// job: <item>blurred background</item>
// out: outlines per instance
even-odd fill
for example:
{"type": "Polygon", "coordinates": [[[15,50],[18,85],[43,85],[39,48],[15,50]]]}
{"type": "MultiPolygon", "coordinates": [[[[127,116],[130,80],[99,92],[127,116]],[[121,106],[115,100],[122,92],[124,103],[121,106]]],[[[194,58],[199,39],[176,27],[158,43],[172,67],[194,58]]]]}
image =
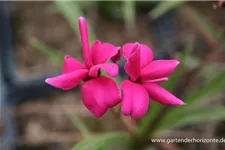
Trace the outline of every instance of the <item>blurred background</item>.
{"type": "MultiPolygon", "coordinates": [[[[61,1],[43,2],[1,2],[0,3],[0,109],[0,144],[1,150],[55,150],[86,149],[90,150],[117,149],[122,150],[126,149],[173,150],[225,150],[225,143],[174,143],[170,144],[162,143],[151,143],[151,137],[166,138],[225,138],[225,93],[225,11],[224,2],[220,1],[203,2],[165,1],[160,2],[146,1],[75,1],[65,2],[61,1]],[[156,59],[178,59],[181,63],[167,83],[161,85],[186,102],[187,105],[180,107],[170,107],[160,105],[151,101],[151,105],[146,116],[136,121],[139,139],[133,139],[123,134],[126,130],[122,123],[109,112],[100,119],[94,118],[82,104],[79,87],[69,91],[63,91],[54,88],[44,83],[44,78],[60,74],[61,66],[64,55],[68,54],[83,62],[77,19],[82,15],[88,20],[90,44],[97,39],[117,45],[122,45],[128,42],[137,42],[145,44],[152,48],[156,59]],[[104,136],[113,132],[113,136],[104,136]],[[93,140],[86,140],[88,136],[93,140]]],[[[124,59],[117,63],[120,67],[120,78],[127,78],[122,68],[124,59]]]]}

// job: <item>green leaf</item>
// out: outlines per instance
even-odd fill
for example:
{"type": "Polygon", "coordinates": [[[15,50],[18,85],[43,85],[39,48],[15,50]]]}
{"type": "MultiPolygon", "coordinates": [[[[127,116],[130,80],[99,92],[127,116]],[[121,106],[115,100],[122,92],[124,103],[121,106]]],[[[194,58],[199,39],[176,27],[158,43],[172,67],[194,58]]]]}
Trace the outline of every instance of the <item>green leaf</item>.
{"type": "Polygon", "coordinates": [[[188,94],[188,96],[184,98],[184,101],[188,104],[190,105],[191,104],[198,102],[202,98],[209,95],[214,93],[218,91],[219,89],[223,89],[225,86],[225,71],[221,71],[223,72],[221,73],[215,77],[212,81],[203,87],[193,90],[192,92],[188,94]]]}
{"type": "Polygon", "coordinates": [[[120,6],[122,6],[122,1],[97,1],[98,6],[98,10],[101,15],[102,16],[107,19],[113,20],[115,19],[120,20],[124,19],[123,18],[122,19],[123,15],[121,15],[123,11],[122,8],[124,8],[120,6]]]}
{"type": "Polygon", "coordinates": [[[87,126],[75,115],[70,115],[70,117],[73,123],[85,138],[87,138],[91,136],[91,135],[87,126]]]}
{"type": "Polygon", "coordinates": [[[190,107],[183,110],[180,114],[176,116],[176,121],[175,120],[172,122],[168,120],[172,119],[173,121],[172,117],[175,117],[175,116],[168,115],[165,119],[165,123],[164,121],[157,129],[159,132],[159,130],[171,128],[180,126],[188,124],[193,124],[198,123],[204,121],[221,120],[225,120],[225,107],[219,106],[213,106],[215,107],[211,107],[197,108],[198,109],[190,107]],[[166,121],[167,120],[169,121],[166,121]]]}
{"type": "Polygon", "coordinates": [[[103,136],[89,138],[85,140],[82,141],[74,146],[72,150],[86,150],[90,149],[95,150],[104,150],[110,147],[110,146],[117,145],[127,144],[129,143],[129,139],[122,133],[109,133],[102,135],[103,136]]]}
{"type": "Polygon", "coordinates": [[[135,7],[136,2],[134,1],[123,1],[123,16],[124,20],[126,23],[128,25],[132,27],[136,26],[135,25],[136,15],[136,5],[135,7]]]}
{"type": "Polygon", "coordinates": [[[159,3],[156,7],[157,8],[155,8],[150,12],[150,16],[154,19],[156,19],[164,14],[169,11],[176,8],[177,7],[183,4],[185,1],[163,1],[159,3]]]}
{"type": "Polygon", "coordinates": [[[51,59],[60,67],[62,66],[63,62],[63,56],[58,53],[57,50],[54,49],[49,47],[45,44],[39,40],[35,38],[32,38],[30,42],[31,42],[31,45],[39,50],[45,54],[51,59]]]}
{"type": "Polygon", "coordinates": [[[144,150],[157,150],[156,147],[152,146],[147,146],[149,147],[144,148],[144,150]]]}
{"type": "Polygon", "coordinates": [[[78,4],[81,9],[89,8],[92,7],[96,7],[97,3],[96,1],[73,1],[77,4],[78,4]]]}
{"type": "Polygon", "coordinates": [[[147,134],[146,131],[150,126],[153,120],[157,115],[159,112],[163,107],[164,106],[156,102],[151,100],[149,108],[146,114],[143,119],[142,119],[138,129],[138,131],[141,137],[143,134],[147,134]]]}
{"type": "Polygon", "coordinates": [[[90,138],[83,140],[75,145],[72,149],[73,150],[84,150],[88,149],[86,148],[88,144],[89,145],[93,144],[91,145],[95,144],[98,139],[98,137],[93,137],[91,138],[90,138]]]}
{"type": "MultiPolygon", "coordinates": [[[[78,26],[78,18],[82,16],[84,17],[84,15],[78,3],[74,1],[55,1],[55,4],[61,12],[65,18],[69,23],[71,27],[74,31],[76,36],[79,37],[80,37],[79,27],[78,26]]],[[[90,43],[93,43],[95,39],[96,39],[92,29],[90,25],[88,23],[88,29],[89,33],[88,35],[90,43]]]]}
{"type": "Polygon", "coordinates": [[[213,24],[212,20],[208,19],[210,18],[208,17],[199,11],[195,10],[193,10],[194,15],[196,23],[198,23],[205,32],[209,35],[212,40],[216,40],[219,44],[220,48],[225,52],[225,44],[224,40],[221,39],[223,39],[223,35],[222,28],[220,31],[217,27],[216,28],[213,24]]]}
{"type": "Polygon", "coordinates": [[[100,74],[101,76],[110,77],[110,76],[106,73],[107,72],[102,69],[100,69],[100,74]]]}
{"type": "Polygon", "coordinates": [[[208,33],[211,35],[212,39],[219,40],[217,39],[221,38],[222,32],[218,31],[218,29],[214,27],[212,23],[209,18],[199,11],[195,10],[196,16],[196,21],[198,22],[202,29],[203,29],[208,33]]]}
{"type": "Polygon", "coordinates": [[[221,43],[221,48],[225,53],[225,41],[221,43]]]}
{"type": "Polygon", "coordinates": [[[119,134],[121,135],[117,134],[119,135],[111,136],[112,137],[108,139],[101,142],[98,143],[100,144],[96,144],[95,149],[96,150],[105,150],[111,148],[121,149],[125,150],[123,149],[128,149],[128,147],[129,147],[131,143],[130,144],[131,140],[127,137],[126,136],[119,134]]]}
{"type": "MultiPolygon", "coordinates": [[[[203,98],[210,95],[215,93],[219,91],[220,90],[225,88],[225,71],[224,71],[218,75],[208,84],[203,87],[196,89],[192,92],[188,94],[188,96],[183,99],[187,104],[188,105],[177,107],[168,112],[166,116],[165,116],[160,124],[164,126],[162,127],[164,128],[169,128],[181,118],[184,117],[184,118],[189,116],[189,113],[187,113],[187,110],[191,110],[194,104],[198,102],[203,98]]],[[[159,127],[159,128],[163,128],[161,127],[159,127]]]]}
{"type": "Polygon", "coordinates": [[[136,0],[136,3],[140,5],[153,4],[158,3],[160,1],[158,0],[136,0]]]}

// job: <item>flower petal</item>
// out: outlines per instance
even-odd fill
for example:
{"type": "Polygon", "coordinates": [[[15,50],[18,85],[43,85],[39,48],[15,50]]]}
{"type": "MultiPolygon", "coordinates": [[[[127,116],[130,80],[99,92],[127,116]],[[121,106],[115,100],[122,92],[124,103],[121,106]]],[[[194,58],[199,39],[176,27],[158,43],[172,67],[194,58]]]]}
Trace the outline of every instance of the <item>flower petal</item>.
{"type": "Polygon", "coordinates": [[[125,80],[122,84],[121,86],[122,90],[122,95],[121,110],[123,114],[127,116],[129,115],[134,118],[139,118],[143,116],[144,116],[147,111],[149,104],[149,99],[147,91],[146,92],[145,88],[138,84],[133,83],[128,80],[125,80]]]}
{"type": "Polygon", "coordinates": [[[62,72],[63,74],[71,72],[77,70],[81,69],[85,69],[85,65],[84,65],[77,60],[73,58],[68,55],[67,54],[64,58],[64,60],[62,72]]]}
{"type": "Polygon", "coordinates": [[[120,93],[120,91],[117,85],[112,79],[102,76],[99,77],[91,80],[90,80],[84,83],[81,88],[82,99],[85,106],[97,117],[101,117],[105,113],[108,108],[113,107],[118,104],[121,100],[120,93]]]}
{"type": "Polygon", "coordinates": [[[143,69],[141,71],[141,79],[144,80],[154,79],[167,77],[168,76],[174,71],[179,63],[179,61],[177,60],[156,60],[154,61],[153,61],[143,69]]]}
{"type": "Polygon", "coordinates": [[[149,97],[158,102],[165,105],[183,105],[184,103],[183,101],[176,97],[168,91],[163,88],[160,86],[154,83],[144,83],[143,85],[146,89],[148,91],[149,97]]]}
{"type": "Polygon", "coordinates": [[[152,83],[156,83],[168,81],[168,78],[167,77],[156,79],[144,81],[144,83],[150,83],[148,82],[152,83]]]}
{"type": "MultiPolygon", "coordinates": [[[[152,63],[153,57],[153,53],[152,51],[147,45],[143,44],[139,44],[140,46],[140,56],[141,64],[141,68],[143,68],[149,64],[151,61],[152,63]]],[[[123,54],[127,61],[132,53],[133,47],[135,43],[128,43],[126,44],[122,47],[123,51],[123,54]]]]}
{"type": "Polygon", "coordinates": [[[79,84],[88,74],[88,70],[86,69],[81,69],[79,70],[78,70],[65,74],[60,75],[55,77],[49,78],[46,79],[45,82],[57,88],[60,88],[64,90],[68,90],[73,88],[79,84]]]}
{"type": "Polygon", "coordinates": [[[122,52],[121,47],[120,49],[117,53],[117,54],[112,57],[111,56],[111,60],[114,64],[115,63],[121,59],[122,52]]]}
{"type": "Polygon", "coordinates": [[[132,81],[136,81],[139,78],[141,70],[140,65],[140,47],[138,43],[137,43],[135,44],[134,44],[133,48],[132,52],[133,50],[132,54],[129,57],[126,63],[125,64],[124,68],[126,72],[130,77],[132,81]]]}
{"type": "Polygon", "coordinates": [[[120,49],[120,47],[116,47],[113,45],[109,43],[105,43],[101,44],[101,42],[97,40],[98,41],[95,41],[92,45],[91,49],[91,53],[92,59],[94,64],[100,64],[104,63],[112,57],[116,55],[120,49]]]}
{"type": "Polygon", "coordinates": [[[122,48],[123,52],[123,56],[124,56],[126,60],[128,60],[132,51],[134,43],[126,43],[125,46],[124,44],[122,48]]]}
{"type": "Polygon", "coordinates": [[[88,68],[92,66],[93,64],[91,58],[90,47],[89,49],[88,33],[87,24],[85,18],[81,17],[80,16],[78,20],[79,26],[80,34],[82,45],[83,55],[84,61],[86,65],[88,68]]]}
{"type": "Polygon", "coordinates": [[[144,44],[140,44],[141,46],[141,68],[143,68],[147,66],[148,64],[152,62],[153,58],[153,53],[151,49],[146,45],[144,44]]]}
{"type": "Polygon", "coordinates": [[[82,96],[82,99],[85,106],[96,118],[100,118],[102,116],[107,112],[108,108],[104,106],[102,107],[99,106],[96,102],[97,101],[93,101],[92,98],[93,97],[87,97],[90,96],[82,93],[81,92],[82,96]],[[83,95],[87,95],[85,96],[83,98],[83,95]]]}
{"type": "Polygon", "coordinates": [[[118,66],[116,64],[112,63],[108,64],[104,64],[94,65],[94,66],[90,68],[89,72],[89,76],[97,77],[99,74],[99,69],[102,69],[108,74],[112,77],[114,77],[118,75],[118,66]]]}

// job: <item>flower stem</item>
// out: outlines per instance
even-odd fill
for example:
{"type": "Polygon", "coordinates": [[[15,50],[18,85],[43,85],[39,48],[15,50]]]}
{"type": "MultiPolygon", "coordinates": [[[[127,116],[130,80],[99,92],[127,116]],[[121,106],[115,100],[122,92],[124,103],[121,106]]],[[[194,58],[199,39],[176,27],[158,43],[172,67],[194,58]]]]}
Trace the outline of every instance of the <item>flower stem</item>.
{"type": "Polygon", "coordinates": [[[131,118],[126,117],[121,115],[122,114],[118,112],[113,108],[111,108],[111,112],[113,113],[115,117],[119,119],[127,130],[130,135],[134,135],[136,132],[137,131],[136,126],[136,122],[131,118]]]}
{"type": "Polygon", "coordinates": [[[119,118],[120,117],[120,113],[118,112],[113,108],[110,109],[112,113],[113,113],[116,118],[119,118]]]}
{"type": "Polygon", "coordinates": [[[160,122],[162,120],[169,109],[171,107],[168,106],[166,106],[162,108],[161,109],[157,116],[154,118],[153,119],[152,123],[150,124],[148,128],[146,128],[146,129],[142,136],[144,137],[148,136],[152,136],[152,131],[153,133],[155,129],[160,122]]]}

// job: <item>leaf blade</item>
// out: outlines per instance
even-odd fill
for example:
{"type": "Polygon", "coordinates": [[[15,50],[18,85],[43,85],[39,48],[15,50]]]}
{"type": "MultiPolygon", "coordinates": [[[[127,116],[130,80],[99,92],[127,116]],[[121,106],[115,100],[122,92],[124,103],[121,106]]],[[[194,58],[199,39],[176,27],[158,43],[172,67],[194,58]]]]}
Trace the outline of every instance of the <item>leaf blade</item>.
{"type": "MultiPolygon", "coordinates": [[[[79,4],[78,2],[68,1],[55,1],[55,4],[58,8],[66,20],[67,20],[74,32],[77,37],[80,37],[80,34],[78,25],[78,21],[77,21],[80,16],[85,16],[81,9],[80,10],[79,4]]],[[[96,39],[93,31],[90,25],[88,25],[88,34],[90,43],[93,43],[95,39],[96,39]]]]}
{"type": "Polygon", "coordinates": [[[163,1],[159,3],[150,13],[150,15],[153,19],[157,19],[158,18],[167,12],[173,9],[174,9],[179,6],[183,4],[185,1],[172,1],[174,2],[168,1],[163,1]]]}
{"type": "Polygon", "coordinates": [[[87,126],[75,115],[72,115],[71,113],[70,118],[72,122],[77,128],[81,133],[83,136],[83,137],[88,138],[91,136],[90,132],[87,126]]]}
{"type": "Polygon", "coordinates": [[[110,145],[110,141],[111,143],[112,144],[116,144],[113,142],[119,142],[123,141],[120,139],[124,139],[127,138],[125,135],[118,132],[116,133],[108,133],[98,137],[92,138],[87,139],[82,141],[76,145],[74,146],[72,150],[84,150],[92,148],[90,149],[95,150],[99,150],[105,148],[110,145]]]}
{"type": "Polygon", "coordinates": [[[31,45],[39,50],[45,54],[57,64],[57,66],[61,67],[63,63],[63,56],[57,52],[58,51],[48,46],[41,41],[35,38],[32,38],[30,42],[31,42],[31,45]]]}
{"type": "MultiPolygon", "coordinates": [[[[184,99],[185,102],[187,102],[187,105],[178,107],[168,112],[166,116],[163,119],[161,124],[165,124],[163,128],[170,128],[176,121],[180,119],[183,113],[184,113],[184,117],[187,116],[185,112],[192,109],[193,105],[194,104],[198,102],[204,97],[208,95],[214,94],[217,91],[224,88],[225,86],[225,71],[224,71],[218,75],[207,85],[203,88],[199,88],[196,90],[191,94],[185,98],[184,99]]],[[[160,128],[162,127],[157,127],[160,128]]]]}
{"type": "MultiPolygon", "coordinates": [[[[170,124],[165,125],[167,126],[160,124],[162,125],[158,127],[157,130],[158,131],[165,129],[171,128],[178,127],[187,124],[191,124],[198,123],[202,121],[213,120],[225,120],[225,107],[219,106],[213,106],[215,107],[203,108],[193,108],[191,107],[187,108],[180,114],[178,119],[172,123],[171,121],[170,124]]],[[[169,115],[166,119],[168,120],[172,117],[170,116],[169,115]]],[[[168,121],[167,123],[169,123],[168,121]]]]}

